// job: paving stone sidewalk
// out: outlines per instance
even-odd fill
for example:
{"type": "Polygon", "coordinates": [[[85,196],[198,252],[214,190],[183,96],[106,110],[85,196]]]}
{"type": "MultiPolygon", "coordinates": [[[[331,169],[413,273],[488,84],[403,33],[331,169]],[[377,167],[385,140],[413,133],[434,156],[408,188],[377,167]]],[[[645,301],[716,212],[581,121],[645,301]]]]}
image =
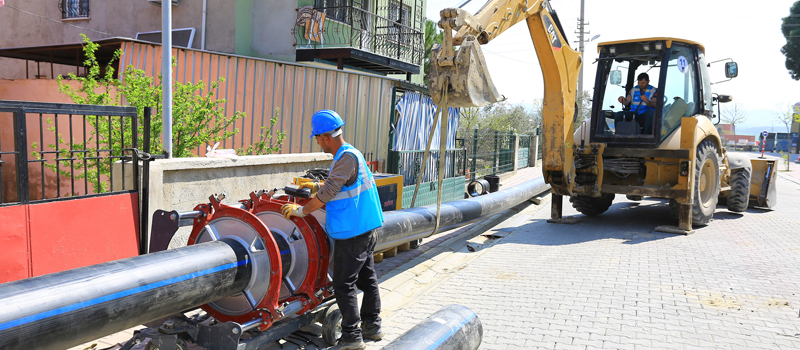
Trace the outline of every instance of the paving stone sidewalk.
{"type": "Polygon", "coordinates": [[[388,340],[370,344],[370,349],[377,349],[442,307],[454,303],[466,305],[480,317],[484,328],[483,349],[800,349],[800,215],[800,185],[781,177],[777,181],[780,192],[779,206],[773,211],[748,210],[744,215],[729,212],[720,206],[711,224],[686,237],[653,232],[655,225],[671,224],[665,200],[650,200],[634,203],[619,197],[608,213],[591,218],[580,215],[565,204],[564,215],[579,215],[584,221],[575,225],[546,224],[549,208],[530,214],[524,210],[494,228],[513,228],[511,235],[466,259],[456,272],[410,303],[386,311],[385,324],[388,340]]]}

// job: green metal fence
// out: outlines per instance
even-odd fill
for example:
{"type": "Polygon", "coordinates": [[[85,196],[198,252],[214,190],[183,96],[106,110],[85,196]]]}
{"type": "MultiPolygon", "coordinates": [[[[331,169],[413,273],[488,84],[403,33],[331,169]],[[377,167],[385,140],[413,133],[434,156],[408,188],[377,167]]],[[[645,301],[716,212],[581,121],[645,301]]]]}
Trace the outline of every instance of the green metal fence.
{"type": "Polygon", "coordinates": [[[519,162],[516,166],[517,169],[525,168],[530,166],[529,162],[530,148],[532,136],[528,135],[518,135],[518,155],[517,157],[519,162]]]}
{"type": "Polygon", "coordinates": [[[467,157],[466,165],[469,172],[468,179],[473,180],[488,175],[496,175],[500,173],[509,172],[514,170],[514,147],[515,135],[511,132],[487,131],[480,131],[476,129],[471,136],[463,139],[467,157]]]}
{"type": "MultiPolygon", "coordinates": [[[[387,167],[388,173],[404,175],[403,186],[414,185],[416,182],[422,167],[424,156],[424,150],[402,151],[394,151],[390,150],[387,167]]],[[[464,175],[466,171],[466,150],[462,147],[452,149],[445,150],[445,161],[444,178],[450,178],[464,175]]],[[[438,181],[439,154],[439,150],[430,150],[429,158],[425,168],[425,172],[422,179],[422,182],[438,181]]]]}

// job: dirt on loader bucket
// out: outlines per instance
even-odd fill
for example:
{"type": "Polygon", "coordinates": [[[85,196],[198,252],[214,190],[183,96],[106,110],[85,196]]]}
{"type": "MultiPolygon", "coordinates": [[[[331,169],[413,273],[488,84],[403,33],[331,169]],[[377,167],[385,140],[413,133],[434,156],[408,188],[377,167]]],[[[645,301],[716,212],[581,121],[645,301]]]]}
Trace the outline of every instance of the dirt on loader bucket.
{"type": "Polygon", "coordinates": [[[501,99],[489,75],[479,43],[473,36],[467,36],[455,53],[455,57],[452,65],[441,65],[438,59],[442,49],[441,45],[432,49],[431,71],[429,82],[431,97],[437,105],[441,103],[444,85],[447,84],[447,107],[473,107],[482,106],[497,102],[501,99]]]}

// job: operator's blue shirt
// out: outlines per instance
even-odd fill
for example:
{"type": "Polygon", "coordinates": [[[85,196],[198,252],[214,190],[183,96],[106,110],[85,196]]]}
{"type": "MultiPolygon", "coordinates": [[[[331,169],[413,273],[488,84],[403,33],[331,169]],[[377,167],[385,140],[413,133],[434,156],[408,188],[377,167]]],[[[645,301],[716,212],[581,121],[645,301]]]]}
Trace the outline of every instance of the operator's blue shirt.
{"type": "MultiPolygon", "coordinates": [[[[638,114],[642,114],[649,111],[654,110],[654,108],[647,106],[641,98],[641,90],[637,85],[631,92],[632,98],[631,107],[631,111],[635,112],[638,114]]],[[[655,96],[656,92],[656,88],[651,85],[648,85],[645,91],[646,95],[649,101],[655,96]]]]}
{"type": "Polygon", "coordinates": [[[335,239],[345,239],[354,237],[382,226],[384,221],[376,184],[361,153],[350,144],[345,143],[337,150],[329,171],[332,171],[334,166],[346,152],[352,154],[357,158],[358,168],[357,179],[352,185],[343,187],[331,200],[326,203],[326,230],[329,236],[335,239]]]}

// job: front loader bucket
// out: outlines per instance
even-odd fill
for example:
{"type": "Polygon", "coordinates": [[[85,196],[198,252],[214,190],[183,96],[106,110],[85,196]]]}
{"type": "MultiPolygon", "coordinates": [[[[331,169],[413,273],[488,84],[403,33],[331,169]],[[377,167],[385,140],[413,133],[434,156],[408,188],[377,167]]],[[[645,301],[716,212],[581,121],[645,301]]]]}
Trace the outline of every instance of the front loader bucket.
{"type": "Polygon", "coordinates": [[[455,53],[455,57],[452,65],[441,65],[438,59],[443,46],[439,45],[432,49],[431,69],[429,82],[431,97],[437,105],[441,103],[444,85],[447,84],[447,107],[473,107],[482,106],[500,101],[500,96],[490,78],[480,46],[474,36],[467,36],[455,53]]]}
{"type": "Polygon", "coordinates": [[[776,187],[777,169],[777,160],[759,159],[751,159],[752,168],[751,183],[749,201],[749,206],[754,207],[773,208],[777,203],[776,187]]]}

